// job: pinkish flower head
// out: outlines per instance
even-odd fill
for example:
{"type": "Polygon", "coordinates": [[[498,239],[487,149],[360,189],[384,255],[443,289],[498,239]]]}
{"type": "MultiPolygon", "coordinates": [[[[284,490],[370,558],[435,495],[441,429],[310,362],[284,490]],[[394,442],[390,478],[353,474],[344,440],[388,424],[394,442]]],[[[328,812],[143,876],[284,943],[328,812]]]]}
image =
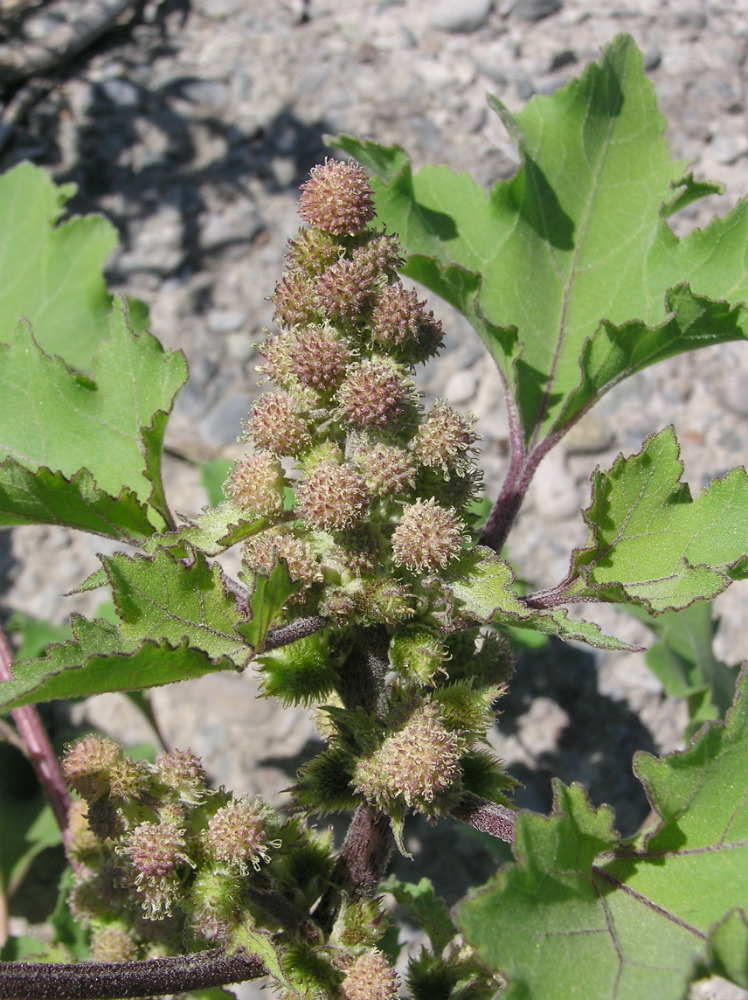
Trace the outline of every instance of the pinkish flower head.
{"type": "Polygon", "coordinates": [[[289,370],[302,384],[322,393],[335,389],[343,379],[351,359],[351,351],[347,343],[330,325],[310,325],[297,333],[290,351],[289,370]]]}
{"type": "Polygon", "coordinates": [[[320,312],[332,319],[355,321],[366,308],[374,290],[374,282],[375,274],[369,266],[354,259],[341,259],[326,270],[318,279],[315,286],[315,302],[320,312]]]}
{"type": "Polygon", "coordinates": [[[441,347],[443,336],[441,325],[430,311],[425,312],[425,302],[419,302],[416,291],[406,290],[399,281],[385,287],[379,295],[372,309],[369,324],[371,337],[374,342],[392,350],[401,349],[403,354],[411,361],[418,362],[436,354],[441,347]]]}
{"type": "Polygon", "coordinates": [[[314,282],[298,271],[292,271],[283,274],[281,278],[276,284],[271,300],[275,306],[273,321],[278,327],[290,327],[316,321],[319,317],[319,311],[315,301],[314,282]]]}
{"type": "Polygon", "coordinates": [[[257,449],[281,456],[297,456],[311,445],[311,438],[306,422],[297,412],[296,401],[293,396],[285,392],[261,394],[253,405],[245,425],[245,437],[251,439],[257,449]]]}
{"type": "Polygon", "coordinates": [[[446,566],[460,552],[464,526],[453,509],[441,508],[433,498],[425,501],[419,500],[405,507],[392,537],[393,562],[416,573],[433,572],[446,566]]]}
{"type": "Polygon", "coordinates": [[[400,495],[412,489],[415,484],[416,468],[411,454],[406,450],[396,446],[378,443],[372,447],[358,452],[355,457],[355,461],[365,479],[367,487],[373,495],[383,497],[400,495]]]}
{"type": "Polygon", "coordinates": [[[287,562],[290,579],[294,581],[303,581],[306,589],[314,583],[323,581],[321,571],[308,542],[293,535],[270,531],[266,531],[249,539],[244,547],[244,559],[255,571],[270,572],[280,557],[287,562]]]}
{"type": "Polygon", "coordinates": [[[353,236],[360,232],[374,216],[373,193],[363,170],[357,165],[328,160],[312,169],[310,179],[302,185],[298,213],[307,224],[336,236],[353,236]]]}
{"type": "Polygon", "coordinates": [[[255,803],[250,803],[245,799],[235,799],[219,809],[209,821],[208,828],[203,837],[203,844],[211,859],[228,864],[243,874],[248,873],[247,863],[251,864],[255,869],[259,869],[261,861],[268,859],[266,824],[262,809],[255,803]]]}
{"type": "Polygon", "coordinates": [[[421,464],[427,467],[441,469],[447,476],[451,470],[463,475],[470,468],[469,454],[478,437],[473,430],[475,419],[472,414],[462,415],[443,401],[437,401],[417,431],[413,445],[414,453],[421,464]]]}
{"type": "Polygon", "coordinates": [[[119,745],[108,739],[93,735],[89,735],[66,748],[61,764],[63,774],[68,785],[72,788],[83,798],[91,803],[109,792],[112,769],[123,760],[123,752],[119,745]]]}
{"type": "Polygon", "coordinates": [[[358,957],[348,971],[340,987],[341,1000],[398,1000],[399,978],[395,970],[384,955],[375,949],[358,957]]]}
{"type": "Polygon", "coordinates": [[[368,505],[369,497],[363,477],[351,466],[345,463],[341,465],[330,462],[321,462],[297,487],[297,506],[302,520],[312,529],[333,532],[349,527],[362,517],[368,505]]]}
{"type": "Polygon", "coordinates": [[[270,519],[278,516],[283,512],[284,489],[284,478],[282,466],[276,456],[267,451],[260,451],[235,462],[225,486],[226,491],[242,509],[245,516],[251,520],[263,518],[270,519]]]}
{"type": "Polygon", "coordinates": [[[185,750],[174,750],[162,756],[158,761],[156,767],[156,775],[159,781],[167,788],[177,793],[180,800],[186,803],[197,804],[203,801],[207,794],[207,777],[201,761],[190,749],[185,750]]]}
{"type": "Polygon", "coordinates": [[[337,400],[340,411],[351,423],[360,427],[383,427],[402,412],[410,396],[412,386],[400,367],[389,359],[376,357],[365,360],[351,368],[337,393],[337,400]]]}
{"type": "Polygon", "coordinates": [[[445,727],[434,704],[427,704],[416,709],[401,728],[385,738],[378,749],[368,756],[359,759],[356,765],[353,782],[355,790],[374,806],[384,809],[399,800],[416,811],[432,815],[435,799],[458,783],[461,775],[459,761],[462,750],[462,742],[459,736],[445,727]]]}
{"type": "Polygon", "coordinates": [[[160,823],[144,822],[135,827],[123,846],[116,849],[125,859],[132,872],[134,887],[148,916],[153,920],[169,914],[181,894],[180,870],[186,865],[195,867],[186,852],[186,840],[180,825],[172,821],[165,821],[160,823]]]}

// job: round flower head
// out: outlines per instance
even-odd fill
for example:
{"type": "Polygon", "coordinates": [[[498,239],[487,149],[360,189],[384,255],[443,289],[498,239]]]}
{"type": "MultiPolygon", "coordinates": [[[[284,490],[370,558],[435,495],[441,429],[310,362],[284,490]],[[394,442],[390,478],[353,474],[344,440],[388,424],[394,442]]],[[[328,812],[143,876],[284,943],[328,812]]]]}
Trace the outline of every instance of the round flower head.
{"type": "Polygon", "coordinates": [[[373,192],[362,169],[356,165],[328,160],[312,169],[310,179],[302,186],[298,213],[307,224],[336,236],[353,236],[360,232],[374,216],[373,192]]]}
{"type": "Polygon", "coordinates": [[[387,277],[394,278],[398,270],[405,262],[401,245],[397,237],[383,233],[371,235],[364,244],[354,249],[352,256],[353,260],[369,267],[375,274],[383,274],[387,277]]]}
{"type": "Polygon", "coordinates": [[[112,770],[123,758],[122,748],[111,740],[94,735],[90,735],[67,747],[61,763],[62,771],[66,781],[81,797],[91,802],[108,793],[112,770]]]}
{"type": "Polygon", "coordinates": [[[284,486],[283,470],[278,459],[268,451],[261,451],[235,463],[232,469],[225,487],[226,491],[243,510],[244,514],[251,519],[272,518],[281,514],[283,510],[284,486]]]}
{"type": "Polygon", "coordinates": [[[382,497],[399,495],[413,488],[415,484],[416,467],[412,457],[404,448],[378,443],[373,448],[356,454],[355,460],[365,479],[367,487],[374,495],[382,497]]]}
{"type": "Polygon", "coordinates": [[[245,425],[245,437],[250,438],[258,449],[284,456],[296,456],[308,448],[311,443],[311,437],[305,421],[296,411],[296,402],[293,396],[285,392],[264,393],[254,402],[245,425]]]}
{"type": "Polygon", "coordinates": [[[284,274],[276,284],[273,296],[269,297],[276,307],[272,318],[279,327],[289,327],[315,321],[318,317],[318,308],[315,301],[314,282],[300,272],[293,271],[284,274]]]}
{"type": "Polygon", "coordinates": [[[361,427],[383,427],[403,411],[412,387],[399,366],[385,358],[370,358],[351,368],[337,393],[337,401],[341,413],[354,424],[361,427]]]}
{"type": "Polygon", "coordinates": [[[419,500],[404,508],[400,521],[392,535],[392,552],[395,563],[417,573],[432,572],[447,565],[460,551],[463,532],[463,525],[453,509],[442,508],[432,499],[425,501],[419,500]]]}
{"type": "Polygon", "coordinates": [[[253,569],[268,572],[275,566],[279,558],[283,558],[287,563],[290,578],[293,583],[299,580],[303,581],[306,589],[314,583],[322,581],[322,573],[309,545],[306,541],[292,535],[266,531],[248,540],[244,548],[244,558],[253,569]]]}
{"type": "Polygon", "coordinates": [[[428,815],[434,813],[433,804],[438,795],[453,787],[460,777],[459,759],[463,747],[460,736],[444,727],[435,704],[428,704],[415,710],[403,727],[386,738],[374,753],[357,761],[352,786],[369,802],[379,808],[385,809],[395,801],[400,800],[416,811],[428,815]]]}
{"type": "Polygon", "coordinates": [[[276,335],[269,336],[259,348],[259,353],[264,363],[255,370],[265,375],[277,385],[283,388],[290,388],[293,382],[293,378],[290,368],[293,349],[296,342],[296,334],[291,330],[285,330],[276,335]]]}
{"type": "Polygon", "coordinates": [[[354,259],[342,259],[326,270],[317,281],[315,287],[315,302],[320,312],[334,319],[354,321],[365,309],[374,290],[374,272],[368,265],[354,259]]]}
{"type": "Polygon", "coordinates": [[[341,248],[338,242],[329,234],[317,229],[300,229],[296,238],[289,241],[286,259],[291,269],[312,276],[318,275],[340,258],[341,248]]]}
{"type": "Polygon", "coordinates": [[[187,803],[197,804],[203,801],[207,794],[207,777],[200,759],[189,750],[174,750],[166,754],[159,759],[156,766],[156,774],[165,787],[178,793],[179,799],[187,803]]]}
{"type": "Polygon", "coordinates": [[[478,437],[473,431],[475,419],[472,414],[462,415],[442,401],[438,401],[427,415],[426,419],[417,431],[413,446],[414,452],[421,464],[427,467],[441,469],[447,476],[451,470],[463,475],[470,466],[468,455],[478,437]]]}
{"type": "Polygon", "coordinates": [[[91,949],[92,957],[95,961],[109,963],[132,962],[138,957],[138,951],[136,943],[126,929],[121,924],[109,924],[95,930],[92,935],[91,942],[91,949]]]}
{"type": "Polygon", "coordinates": [[[178,870],[185,865],[193,866],[191,860],[185,853],[186,841],[180,826],[172,821],[157,823],[145,822],[135,827],[124,845],[116,850],[126,859],[135,876],[134,885],[147,915],[153,920],[169,914],[181,891],[181,882],[178,870]]]}
{"type": "Polygon", "coordinates": [[[358,957],[349,970],[340,986],[340,993],[342,1000],[397,1000],[399,984],[399,978],[395,970],[384,955],[376,949],[358,957]]]}
{"type": "Polygon", "coordinates": [[[310,326],[298,332],[290,349],[289,370],[302,384],[322,393],[327,392],[337,387],[343,378],[351,358],[351,351],[347,344],[329,324],[310,326]]]}
{"type": "Polygon", "coordinates": [[[414,361],[420,361],[436,354],[441,346],[443,335],[441,325],[430,311],[426,314],[424,302],[419,301],[415,290],[407,291],[399,281],[385,287],[381,292],[372,310],[369,323],[372,340],[389,348],[401,348],[408,358],[414,361]]]}
{"type": "Polygon", "coordinates": [[[205,849],[213,860],[226,863],[244,874],[248,871],[247,865],[248,861],[255,869],[259,869],[261,860],[268,860],[265,820],[261,808],[243,799],[237,799],[220,808],[210,820],[203,838],[205,849]]]}
{"type": "Polygon", "coordinates": [[[331,462],[321,462],[297,488],[297,506],[302,519],[309,528],[331,532],[338,531],[353,524],[363,516],[369,499],[364,478],[349,464],[338,465],[331,462]]]}

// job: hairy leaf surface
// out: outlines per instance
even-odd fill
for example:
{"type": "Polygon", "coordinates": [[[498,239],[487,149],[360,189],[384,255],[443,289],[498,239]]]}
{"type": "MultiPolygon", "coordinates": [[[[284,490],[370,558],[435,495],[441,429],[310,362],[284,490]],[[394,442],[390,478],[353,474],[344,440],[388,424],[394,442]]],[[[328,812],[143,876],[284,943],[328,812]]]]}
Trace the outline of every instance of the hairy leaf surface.
{"type": "MultiPolygon", "coordinates": [[[[75,193],[75,185],[56,186],[42,169],[27,163],[21,163],[0,177],[0,342],[10,340],[19,318],[24,317],[32,323],[37,341],[46,353],[60,355],[72,368],[90,373],[92,358],[97,352],[106,328],[106,320],[112,304],[103,277],[103,265],[118,241],[115,227],[102,216],[91,215],[59,221],[66,203],[75,193]]],[[[147,322],[147,310],[142,303],[130,299],[130,319],[135,330],[143,330],[147,322]]]]}
{"type": "Polygon", "coordinates": [[[126,303],[120,298],[110,318],[110,337],[103,342],[95,363],[95,381],[69,370],[60,359],[43,354],[27,324],[19,324],[9,345],[0,345],[0,394],[4,400],[0,420],[0,474],[0,523],[60,523],[118,537],[140,538],[171,524],[160,481],[160,457],[166,418],[188,374],[182,353],[165,351],[151,334],[134,334],[129,325],[126,303]],[[121,501],[121,513],[113,511],[121,501]]]}
{"type": "Polygon", "coordinates": [[[487,966],[508,976],[507,999],[567,1000],[570,996],[593,996],[602,1000],[636,1000],[655,996],[662,1000],[682,1000],[698,966],[708,966],[708,940],[729,911],[744,909],[748,898],[748,803],[743,776],[748,749],[748,676],[743,672],[737,700],[725,723],[708,724],[686,751],[670,754],[660,760],[637,753],[636,768],[659,819],[654,829],[629,843],[619,841],[609,806],[593,809],[581,787],[556,784],[554,810],[548,818],[526,812],[517,814],[516,863],[502,867],[494,882],[472,894],[459,908],[456,920],[487,966]]]}
{"type": "Polygon", "coordinates": [[[592,503],[584,514],[590,530],[585,548],[574,550],[569,577],[558,590],[564,599],[636,602],[654,613],[686,607],[697,599],[710,599],[729,586],[731,569],[742,562],[748,552],[748,476],[745,469],[737,468],[712,483],[693,500],[687,485],[680,482],[683,468],[674,432],[671,426],[648,438],[640,452],[626,459],[621,454],[609,472],[595,471],[592,477],[592,503]]]}

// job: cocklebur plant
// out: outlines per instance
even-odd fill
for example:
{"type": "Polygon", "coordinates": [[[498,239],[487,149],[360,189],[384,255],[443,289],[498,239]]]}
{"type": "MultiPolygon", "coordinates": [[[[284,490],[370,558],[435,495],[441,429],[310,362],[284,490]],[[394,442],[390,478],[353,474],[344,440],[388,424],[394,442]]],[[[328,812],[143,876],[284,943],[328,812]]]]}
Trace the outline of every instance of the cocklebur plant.
{"type": "MultiPolygon", "coordinates": [[[[127,542],[135,553],[106,555],[82,589],[108,588],[118,620],[74,618],[71,637],[10,667],[6,650],[0,707],[13,713],[18,742],[30,749],[64,837],[70,865],[63,904],[90,933],[72,957],[95,961],[0,964],[0,997],[216,996],[213,987],[269,974],[282,997],[390,1000],[405,989],[417,1000],[463,997],[685,997],[692,979],[714,972],[748,988],[748,813],[745,770],[748,729],[746,681],[708,664],[687,692],[725,709],[731,682],[738,692],[725,718],[700,731],[686,750],[659,760],[639,754],[634,765],[652,803],[654,820],[635,837],[621,839],[608,806],[594,808],[580,786],[557,783],[549,817],[510,808],[512,783],[485,744],[496,702],[511,676],[510,627],[621,650],[626,644],[567,614],[566,604],[607,600],[668,617],[715,596],[748,568],[748,477],[737,468],[693,498],[685,484],[673,428],[651,435],[638,453],[593,472],[587,543],[572,552],[569,573],[557,586],[522,596],[500,551],[540,459],[604,392],[627,375],[680,351],[746,337],[748,210],[745,202],[703,231],[678,241],[665,217],[715,187],[694,181],[668,155],[652,92],[631,39],[619,38],[574,82],[550,98],[534,98],[517,119],[492,102],[518,144],[521,164],[515,176],[484,193],[466,176],[431,166],[414,175],[405,153],[344,137],[336,141],[366,167],[329,161],[314,170],[299,200],[304,227],[293,239],[273,299],[276,327],[259,347],[264,386],[245,422],[246,453],[227,474],[224,502],[178,525],[161,480],[161,451],[168,414],[187,374],[184,358],[131,326],[137,310],[115,301],[108,338],[88,315],[88,353],[66,349],[65,318],[14,298],[2,333],[0,515],[3,524],[57,523],[127,542]],[[185,748],[153,763],[135,762],[102,736],[89,736],[65,750],[61,771],[77,798],[71,803],[32,706],[37,702],[109,691],[134,691],[231,668],[258,670],[265,695],[313,707],[325,748],[303,766],[291,793],[292,818],[207,784],[200,762],[185,748]],[[473,502],[481,490],[474,422],[442,400],[424,412],[414,385],[415,370],[438,352],[442,328],[419,294],[401,285],[402,270],[461,308],[488,346],[505,385],[512,440],[506,480],[482,528],[473,502]],[[435,824],[457,821],[512,844],[514,860],[449,913],[426,879],[411,884],[384,875],[411,814],[435,824]],[[427,935],[429,945],[396,971],[398,950],[385,890],[427,935]],[[311,822],[330,812],[353,813],[341,847],[311,822]],[[217,559],[231,546],[242,546],[240,579],[228,581],[217,559]],[[30,395],[39,401],[34,422],[24,412],[30,395]]],[[[4,177],[0,199],[46,206],[35,236],[48,260],[81,229],[81,219],[52,229],[63,195],[28,166],[4,177]]],[[[94,281],[91,312],[100,315],[106,295],[94,281]]],[[[25,275],[9,273],[8,287],[23,293],[25,275]]]]}

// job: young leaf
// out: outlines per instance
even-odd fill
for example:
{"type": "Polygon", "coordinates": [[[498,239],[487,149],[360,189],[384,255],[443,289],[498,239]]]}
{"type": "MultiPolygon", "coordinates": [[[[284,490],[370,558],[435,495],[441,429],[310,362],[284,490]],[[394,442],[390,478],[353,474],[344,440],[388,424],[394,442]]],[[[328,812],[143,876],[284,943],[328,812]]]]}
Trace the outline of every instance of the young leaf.
{"type": "Polygon", "coordinates": [[[143,547],[145,552],[153,552],[160,548],[168,548],[174,556],[185,557],[193,547],[199,549],[207,555],[214,556],[252,535],[262,531],[269,526],[265,519],[248,520],[241,507],[232,500],[225,500],[217,506],[204,508],[202,513],[173,532],[165,534],[152,536],[143,547]]]}
{"type": "Polygon", "coordinates": [[[746,337],[746,313],[704,299],[748,300],[748,276],[744,264],[748,234],[748,206],[743,201],[725,218],[678,240],[662,216],[714,190],[714,185],[696,185],[684,177],[684,165],[670,159],[653,87],[644,75],[641,55],[630,36],[618,36],[580,77],[549,97],[535,96],[515,119],[497,99],[489,100],[517,145],[522,165],[512,179],[498,182],[487,195],[468,175],[428,165],[414,175],[403,150],[378,148],[345,136],[331,140],[373,171],[377,213],[390,230],[398,232],[410,258],[404,272],[451,301],[474,324],[497,362],[519,411],[526,447],[557,433],[615,382],[655,361],[698,346],[746,337]],[[694,294],[681,284],[687,279],[694,294]]]}
{"type": "Polygon", "coordinates": [[[708,724],[687,750],[657,760],[643,753],[637,754],[636,770],[660,819],[655,829],[631,843],[622,843],[613,829],[610,807],[592,808],[580,786],[555,785],[554,812],[547,818],[529,813],[517,813],[516,863],[501,868],[494,882],[472,894],[458,909],[457,922],[486,965],[508,977],[507,999],[565,1000],[573,995],[630,1000],[656,996],[660,1000],[682,1000],[693,975],[707,960],[707,942],[712,929],[733,909],[744,908],[748,895],[748,800],[744,767],[748,744],[748,673],[743,672],[736,702],[725,723],[708,724]]]}
{"type": "Polygon", "coordinates": [[[45,657],[14,664],[14,680],[0,683],[0,713],[24,705],[64,698],[78,698],[106,692],[138,690],[201,676],[205,674],[234,668],[233,662],[223,655],[213,660],[202,650],[190,646],[186,639],[173,644],[164,639],[160,641],[146,640],[134,648],[131,643],[126,646],[118,629],[103,619],[87,620],[80,617],[73,619],[73,641],[49,646],[45,657]]]}
{"type": "Polygon", "coordinates": [[[730,571],[743,560],[748,552],[748,478],[745,469],[737,468],[707,487],[693,500],[687,485],[680,482],[683,469],[674,432],[671,426],[646,440],[641,452],[627,459],[620,455],[609,472],[595,471],[592,477],[592,502],[584,515],[590,529],[586,547],[573,551],[569,576],[556,590],[559,600],[601,600],[639,603],[653,613],[686,607],[696,600],[713,598],[731,583],[730,571]]]}
{"type": "MultiPolygon", "coordinates": [[[[98,350],[112,301],[102,276],[105,261],[117,243],[116,229],[102,216],[75,217],[59,223],[65,204],[75,193],[75,185],[56,186],[42,169],[22,162],[0,178],[0,341],[8,341],[21,315],[32,323],[37,341],[46,353],[60,355],[72,368],[90,373],[92,359],[98,350]]],[[[129,300],[133,329],[143,331],[147,322],[147,310],[141,302],[129,300]]]]}
{"type": "Polygon", "coordinates": [[[119,298],[110,319],[110,337],[102,345],[95,363],[95,382],[68,369],[63,362],[41,352],[28,325],[20,323],[9,345],[0,345],[0,394],[4,400],[0,422],[0,458],[7,458],[0,466],[0,497],[7,497],[7,511],[0,510],[0,523],[63,523],[117,537],[139,538],[170,526],[170,515],[164,501],[160,478],[160,456],[166,417],[187,377],[186,363],[181,352],[166,352],[150,334],[135,335],[129,326],[126,303],[119,298]]]}
{"type": "Polygon", "coordinates": [[[237,626],[237,630],[247,643],[257,652],[263,651],[266,636],[268,631],[289,598],[304,585],[301,580],[291,581],[286,559],[279,559],[269,573],[241,573],[240,577],[252,591],[248,603],[248,619],[237,626]]]}

